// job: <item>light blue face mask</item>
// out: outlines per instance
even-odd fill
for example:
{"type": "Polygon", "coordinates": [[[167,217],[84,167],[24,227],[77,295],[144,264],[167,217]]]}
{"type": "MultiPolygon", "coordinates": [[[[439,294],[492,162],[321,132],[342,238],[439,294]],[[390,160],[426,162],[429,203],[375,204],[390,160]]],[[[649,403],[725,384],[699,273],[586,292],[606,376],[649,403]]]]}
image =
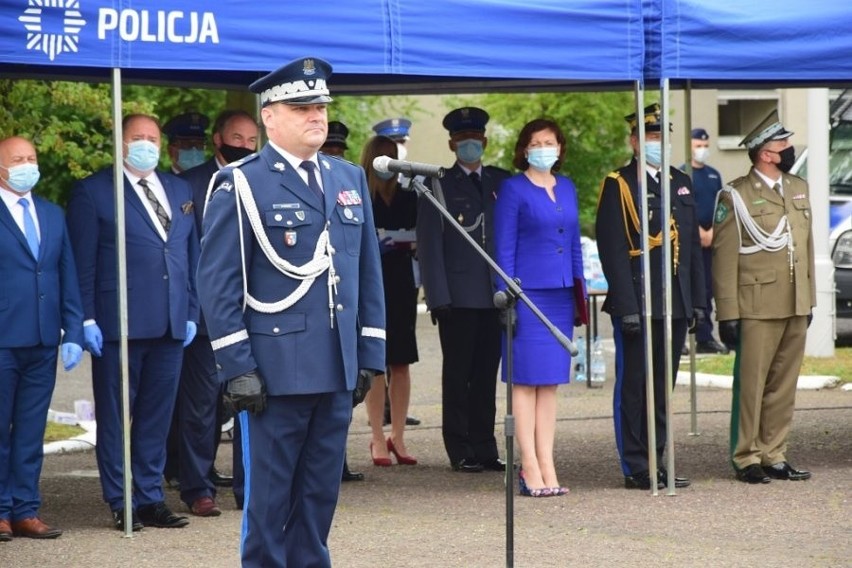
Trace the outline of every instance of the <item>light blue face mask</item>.
{"type": "Polygon", "coordinates": [[[159,147],[150,141],[144,140],[137,140],[127,144],[128,150],[126,161],[129,165],[143,172],[148,172],[155,169],[159,161],[159,147]]]}
{"type": "Polygon", "coordinates": [[[203,163],[206,158],[205,153],[202,149],[194,148],[187,149],[179,149],[177,164],[183,170],[188,170],[203,163]]]}
{"type": "MultiPolygon", "coordinates": [[[[645,146],[646,148],[645,154],[646,162],[653,167],[658,168],[661,166],[661,154],[662,150],[660,141],[652,140],[646,142],[645,146]]],[[[670,158],[671,152],[671,146],[668,144],[667,151],[667,157],[670,158]]]]}
{"type": "Polygon", "coordinates": [[[27,163],[7,168],[1,166],[8,171],[8,176],[7,183],[12,190],[21,194],[29,192],[36,184],[40,178],[40,172],[36,164],[27,163]]]}
{"type": "Polygon", "coordinates": [[[456,143],[456,155],[459,161],[472,164],[477,163],[482,157],[484,150],[484,146],[482,141],[477,139],[465,139],[456,143]]]}
{"type": "Polygon", "coordinates": [[[558,159],[559,151],[558,147],[541,147],[528,150],[527,160],[531,167],[537,170],[544,171],[550,171],[552,167],[558,159]]]}

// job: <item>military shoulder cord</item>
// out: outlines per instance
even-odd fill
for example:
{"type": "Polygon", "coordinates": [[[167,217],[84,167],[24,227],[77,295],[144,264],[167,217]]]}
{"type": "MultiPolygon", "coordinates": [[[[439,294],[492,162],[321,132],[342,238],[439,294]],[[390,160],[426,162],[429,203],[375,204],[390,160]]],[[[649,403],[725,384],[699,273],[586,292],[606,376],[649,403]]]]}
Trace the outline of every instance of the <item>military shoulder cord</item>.
{"type": "Polygon", "coordinates": [[[243,311],[246,305],[261,313],[279,313],[292,306],[304,296],[317,277],[327,270],[328,274],[327,280],[331,326],[333,327],[334,307],[334,296],[337,292],[337,283],[339,279],[336,275],[332,259],[334,250],[330,242],[327,222],[317,241],[313,258],[302,266],[296,266],[277,255],[266,233],[250,187],[244,174],[237,167],[233,171],[237,215],[239,227],[241,259],[243,278],[243,311]],[[301,281],[297,288],[288,296],[274,303],[261,302],[249,294],[248,290],[241,208],[241,203],[245,209],[251,228],[265,256],[276,269],[287,277],[301,281]]]}
{"type": "Polygon", "coordinates": [[[786,248],[788,253],[788,261],[791,281],[793,281],[794,274],[793,269],[793,261],[794,245],[791,230],[786,213],[782,216],[775,228],[771,233],[764,230],[752,218],[744,201],[737,190],[728,185],[721,190],[730,194],[737,225],[740,245],[739,254],[753,254],[760,251],[777,252],[786,248]],[[755,244],[748,246],[743,246],[742,233],[743,229],[755,244]]]}
{"type": "MultiPolygon", "coordinates": [[[[635,247],[631,235],[630,226],[637,233],[641,234],[639,220],[632,194],[626,181],[618,172],[612,172],[606,177],[614,179],[618,182],[622,207],[623,221],[626,237],[630,246],[629,253],[631,258],[641,256],[642,250],[635,247]]],[[[679,264],[679,233],[674,219],[670,217],[670,227],[669,236],[673,246],[673,270],[676,275],[679,264]]],[[[662,246],[662,229],[658,234],[648,237],[649,250],[662,246]]],[[[603,191],[602,185],[601,196],[603,191]]]]}

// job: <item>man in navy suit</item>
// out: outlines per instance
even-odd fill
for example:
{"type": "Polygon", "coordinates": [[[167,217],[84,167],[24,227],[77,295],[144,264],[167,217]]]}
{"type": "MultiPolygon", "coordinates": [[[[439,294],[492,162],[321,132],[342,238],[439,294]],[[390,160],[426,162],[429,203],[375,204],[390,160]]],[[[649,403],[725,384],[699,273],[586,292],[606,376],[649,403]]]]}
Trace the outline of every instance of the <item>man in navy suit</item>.
{"type": "MultiPolygon", "coordinates": [[[[660,171],[662,157],[660,106],[655,103],[645,108],[642,116],[632,114],[624,118],[631,127],[630,141],[634,154],[638,155],[639,143],[637,127],[639,119],[645,123],[646,164],[639,164],[636,156],[627,165],[609,174],[602,183],[596,220],[596,237],[601,263],[609,288],[602,310],[611,315],[616,351],[616,380],[614,388],[614,422],[617,446],[627,489],[650,489],[653,484],[662,487],[668,483],[668,473],[661,465],[667,437],[665,406],[665,356],[663,311],[664,273],[662,248],[665,237],[671,240],[671,281],[664,286],[672,292],[671,321],[672,376],[676,378],[681,352],[688,328],[693,333],[705,307],[704,278],[695,202],[690,177],[672,166],[668,173],[671,187],[670,204],[662,203],[660,171]],[[645,336],[651,331],[656,437],[658,472],[649,472],[649,451],[647,421],[645,336]],[[642,263],[642,237],[650,240],[650,273],[643,276],[651,279],[651,330],[645,329],[642,263]],[[648,179],[648,203],[640,208],[640,174],[648,179]],[[647,215],[650,235],[646,238],[641,233],[640,214],[647,215]],[[663,207],[671,207],[671,226],[662,228],[663,207]]],[[[691,483],[687,478],[676,477],[675,487],[686,487],[691,483]]]]}
{"type": "Polygon", "coordinates": [[[205,216],[198,275],[199,293],[220,376],[234,409],[241,412],[243,444],[247,459],[242,551],[243,567],[327,567],[331,565],[327,542],[341,481],[347,432],[353,405],[353,389],[365,393],[373,374],[385,370],[385,316],[379,250],[365,173],[359,166],[318,152],[326,138],[329,64],[318,58],[300,58],[251,84],[250,89],[260,95],[262,117],[269,141],[258,153],[220,171],[205,216]]]}
{"type": "Polygon", "coordinates": [[[39,178],[36,150],[29,141],[20,137],[11,137],[0,141],[0,245],[0,272],[3,278],[3,292],[0,296],[0,542],[12,540],[13,536],[36,538],[57,538],[63,531],[46,525],[38,516],[41,501],[38,486],[43,457],[43,440],[48,410],[56,379],[57,349],[59,344],[64,368],[67,372],[78,364],[82,355],[83,330],[83,313],[72,251],[61,208],[30,193],[39,178]]]}
{"type": "MultiPolygon", "coordinates": [[[[496,378],[501,356],[499,311],[494,307],[492,272],[487,263],[453,227],[447,227],[439,211],[424,199],[418,205],[417,247],[427,304],[438,326],[443,357],[442,378],[442,430],[444,443],[451,466],[456,472],[475,473],[485,470],[505,471],[505,462],[499,459],[494,431],[496,408],[496,378]]],[[[489,253],[493,255],[493,222],[496,193],[502,181],[511,176],[506,170],[482,164],[482,156],[487,144],[485,130],[489,117],[486,111],[475,107],[464,107],[453,110],[444,117],[443,124],[449,134],[449,145],[458,160],[440,181],[440,200],[469,235],[489,253]]]]}
{"type": "Polygon", "coordinates": [[[126,290],[131,432],[131,465],[134,489],[132,504],[123,502],[123,463],[121,381],[119,358],[119,317],[114,178],[110,167],[76,183],[67,208],[68,225],[77,266],[83,304],[85,348],[93,355],[92,369],[97,427],[96,452],[104,500],[109,504],[115,526],[124,531],[124,506],[133,506],[133,530],[148,526],[173,528],[185,526],[189,521],[172,513],[164,502],[162,483],[166,440],[178,385],[183,349],[194,337],[199,316],[194,277],[199,248],[190,185],[173,175],[156,171],[160,148],[160,128],[155,118],[144,115],[128,115],[123,122],[123,157],[127,284],[126,290]]]}
{"type": "MultiPolygon", "coordinates": [[[[166,478],[178,477],[181,497],[195,516],[218,516],[221,512],[216,501],[216,486],[230,486],[233,480],[217,471],[214,466],[221,434],[220,417],[221,386],[217,377],[214,355],[202,314],[197,336],[185,349],[173,424],[169,439],[176,451],[170,454],[166,464],[166,478]]],[[[214,157],[184,172],[179,176],[191,184],[194,215],[199,239],[208,189],[216,173],[227,164],[246,157],[256,150],[258,137],[258,125],[247,112],[239,110],[224,110],[214,121],[212,139],[215,149],[214,157]]],[[[239,425],[235,420],[233,469],[236,480],[234,491],[239,509],[243,503],[242,460],[239,425]]]]}

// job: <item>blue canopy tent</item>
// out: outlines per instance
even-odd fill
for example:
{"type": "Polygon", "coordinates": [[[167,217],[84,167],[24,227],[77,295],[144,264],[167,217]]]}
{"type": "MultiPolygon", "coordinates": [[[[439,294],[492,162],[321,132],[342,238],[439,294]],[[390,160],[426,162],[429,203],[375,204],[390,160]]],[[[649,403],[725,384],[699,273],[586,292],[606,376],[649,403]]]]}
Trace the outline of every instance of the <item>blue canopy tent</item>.
{"type": "Polygon", "coordinates": [[[333,89],[338,93],[464,92],[501,89],[564,89],[581,82],[596,84],[618,82],[625,86],[641,77],[643,44],[640,0],[580,0],[559,4],[548,0],[449,0],[427,3],[416,0],[362,0],[356,3],[337,0],[321,3],[287,1],[266,4],[261,11],[250,0],[133,2],[129,0],[6,0],[0,19],[0,73],[14,77],[68,78],[74,80],[110,80],[110,69],[121,69],[124,81],[135,82],[240,88],[292,58],[310,54],[327,59],[334,64],[333,89]]]}

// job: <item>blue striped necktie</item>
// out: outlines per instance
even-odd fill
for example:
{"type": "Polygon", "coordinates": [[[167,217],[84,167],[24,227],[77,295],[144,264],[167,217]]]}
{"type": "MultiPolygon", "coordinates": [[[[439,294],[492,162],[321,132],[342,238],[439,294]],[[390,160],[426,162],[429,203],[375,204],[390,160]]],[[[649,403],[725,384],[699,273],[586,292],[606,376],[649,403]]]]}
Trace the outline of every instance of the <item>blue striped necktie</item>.
{"type": "Polygon", "coordinates": [[[35,223],[29,209],[29,201],[24,198],[20,198],[18,202],[22,207],[24,215],[24,231],[27,242],[34,258],[38,259],[39,255],[39,238],[35,223]]]}

